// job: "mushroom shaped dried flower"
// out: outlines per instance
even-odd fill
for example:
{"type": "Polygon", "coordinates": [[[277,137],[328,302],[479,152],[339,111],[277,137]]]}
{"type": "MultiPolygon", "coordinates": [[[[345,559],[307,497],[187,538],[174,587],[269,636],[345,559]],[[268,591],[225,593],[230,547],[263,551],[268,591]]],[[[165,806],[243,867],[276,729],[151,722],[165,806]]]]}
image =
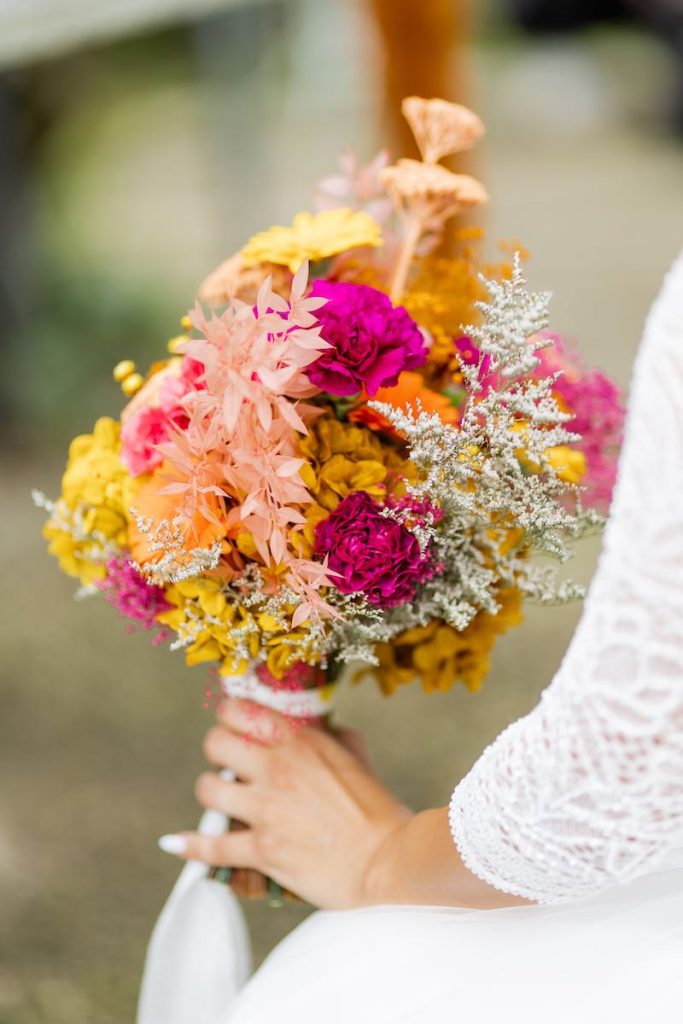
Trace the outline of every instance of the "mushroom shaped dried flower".
{"type": "Polygon", "coordinates": [[[415,96],[404,98],[402,105],[402,111],[414,135],[425,162],[435,164],[446,156],[472,148],[485,132],[484,124],[477,115],[466,107],[440,99],[425,99],[415,96]]]}
{"type": "Polygon", "coordinates": [[[198,292],[199,298],[212,305],[226,304],[234,298],[250,304],[255,302],[260,286],[267,277],[271,275],[273,290],[278,293],[287,292],[291,286],[292,275],[287,268],[274,263],[266,262],[245,266],[240,252],[223,262],[207,276],[200,286],[198,292]]]}
{"type": "Polygon", "coordinates": [[[471,176],[456,174],[441,166],[404,158],[382,171],[382,177],[397,205],[428,219],[436,216],[447,217],[463,209],[479,205],[487,201],[488,195],[483,185],[471,176]]]}

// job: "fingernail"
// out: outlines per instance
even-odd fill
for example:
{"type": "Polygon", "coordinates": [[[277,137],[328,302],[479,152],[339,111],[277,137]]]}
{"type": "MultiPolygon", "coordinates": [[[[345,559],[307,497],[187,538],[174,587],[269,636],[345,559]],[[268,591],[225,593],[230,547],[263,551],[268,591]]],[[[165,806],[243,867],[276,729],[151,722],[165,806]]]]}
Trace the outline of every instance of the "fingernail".
{"type": "Polygon", "coordinates": [[[183,854],[187,847],[187,839],[181,835],[175,834],[166,834],[159,838],[158,843],[161,850],[167,853],[177,855],[183,854]]]}

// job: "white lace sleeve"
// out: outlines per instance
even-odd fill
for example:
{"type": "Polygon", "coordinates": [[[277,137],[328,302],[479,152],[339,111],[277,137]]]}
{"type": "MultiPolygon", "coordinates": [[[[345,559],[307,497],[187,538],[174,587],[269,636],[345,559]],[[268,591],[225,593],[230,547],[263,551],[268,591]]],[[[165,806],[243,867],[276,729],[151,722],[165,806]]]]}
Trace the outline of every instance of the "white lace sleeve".
{"type": "Polygon", "coordinates": [[[451,831],[464,862],[471,871],[500,890],[547,904],[591,894],[646,873],[667,853],[683,844],[683,254],[672,270],[649,317],[636,365],[618,482],[599,563],[581,621],[559,671],[534,710],[502,732],[455,789],[450,804],[451,831]]]}

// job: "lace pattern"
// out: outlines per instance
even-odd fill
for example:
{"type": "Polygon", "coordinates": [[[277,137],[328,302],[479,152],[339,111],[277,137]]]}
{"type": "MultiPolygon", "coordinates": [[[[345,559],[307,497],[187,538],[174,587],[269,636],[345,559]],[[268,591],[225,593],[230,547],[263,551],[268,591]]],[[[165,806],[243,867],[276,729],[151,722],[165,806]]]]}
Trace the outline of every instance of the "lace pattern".
{"type": "Polygon", "coordinates": [[[601,556],[580,623],[560,669],[534,710],[499,735],[453,792],[449,814],[453,837],[467,868],[498,889],[543,903],[555,903],[593,894],[646,873],[665,855],[683,844],[683,253],[671,272],[649,318],[636,364],[619,477],[601,556]]]}

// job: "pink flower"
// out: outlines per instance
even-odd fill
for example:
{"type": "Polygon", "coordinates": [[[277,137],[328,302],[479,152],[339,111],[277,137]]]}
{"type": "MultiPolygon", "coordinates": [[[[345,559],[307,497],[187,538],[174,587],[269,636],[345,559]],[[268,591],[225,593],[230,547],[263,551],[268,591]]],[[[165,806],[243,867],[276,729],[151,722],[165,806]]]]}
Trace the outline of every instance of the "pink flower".
{"type": "Polygon", "coordinates": [[[587,504],[604,509],[609,506],[616,478],[618,455],[622,439],[625,411],[620,390],[616,383],[597,369],[588,369],[580,355],[569,348],[559,334],[543,332],[545,337],[552,338],[553,344],[539,352],[540,363],[535,376],[546,376],[561,370],[562,374],[554,386],[554,392],[573,417],[567,424],[567,428],[582,436],[575,446],[586,456],[586,474],[581,482],[585,489],[584,498],[587,504]]]}
{"type": "MultiPolygon", "coordinates": [[[[133,568],[126,556],[119,556],[106,561],[107,576],[102,580],[97,582],[97,588],[104,592],[106,598],[117,610],[121,615],[134,621],[145,631],[158,627],[157,616],[173,607],[167,602],[162,588],[149,584],[142,575],[133,568]]],[[[162,630],[154,638],[153,642],[156,646],[165,639],[166,633],[162,630]]],[[[130,626],[129,631],[133,631],[134,627],[130,626]]]]}
{"type": "Polygon", "coordinates": [[[152,376],[126,409],[122,417],[121,439],[122,443],[121,459],[133,477],[150,472],[162,463],[163,457],[157,447],[168,438],[173,428],[184,430],[190,422],[185,400],[189,394],[203,389],[204,366],[196,360],[186,357],[180,362],[172,364],[152,376]]]}
{"type": "Polygon", "coordinates": [[[375,158],[367,164],[360,166],[357,155],[353,149],[345,149],[338,157],[339,173],[325,177],[318,182],[315,195],[315,209],[320,210],[327,210],[345,207],[355,210],[363,210],[371,215],[379,224],[383,224],[391,214],[393,207],[381,178],[381,173],[390,162],[389,152],[385,149],[379,152],[375,158]]]}
{"type": "Polygon", "coordinates": [[[419,584],[430,578],[434,571],[429,554],[423,554],[416,538],[404,525],[381,514],[381,508],[366,492],[354,492],[342,500],[328,518],[318,524],[316,530],[316,554],[329,556],[328,568],[340,575],[333,583],[343,593],[363,592],[370,603],[386,609],[411,601],[419,584]]]}
{"type": "Polygon", "coordinates": [[[323,351],[306,372],[310,380],[322,390],[337,396],[355,395],[364,388],[371,397],[381,388],[395,385],[402,370],[413,370],[424,364],[427,350],[423,334],[404,308],[393,306],[385,294],[367,285],[319,280],[312,285],[311,296],[327,299],[326,303],[317,313],[322,337],[331,347],[323,351]]]}

